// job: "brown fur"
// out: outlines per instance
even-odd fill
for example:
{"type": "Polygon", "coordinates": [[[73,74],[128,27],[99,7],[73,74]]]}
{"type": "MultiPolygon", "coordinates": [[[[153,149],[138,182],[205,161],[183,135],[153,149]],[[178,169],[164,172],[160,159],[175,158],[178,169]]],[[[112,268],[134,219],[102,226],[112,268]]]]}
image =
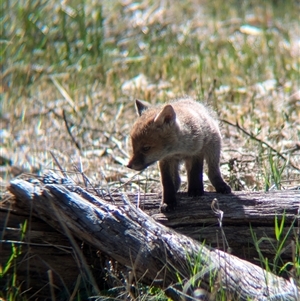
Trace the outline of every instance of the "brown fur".
{"type": "Polygon", "coordinates": [[[131,131],[131,137],[133,152],[131,159],[129,160],[128,167],[137,170],[142,170],[159,160],[159,165],[163,190],[163,201],[166,210],[172,209],[176,204],[176,193],[180,187],[179,166],[180,161],[184,161],[187,170],[188,182],[188,194],[192,196],[202,195],[204,193],[202,176],[203,172],[203,160],[205,159],[208,165],[208,177],[218,192],[225,193],[230,193],[231,189],[223,180],[219,169],[221,145],[221,137],[217,121],[212,116],[208,109],[203,105],[189,98],[183,98],[163,106],[155,107],[150,107],[147,103],[136,100],[136,107],[140,117],[136,121],[131,131]]]}

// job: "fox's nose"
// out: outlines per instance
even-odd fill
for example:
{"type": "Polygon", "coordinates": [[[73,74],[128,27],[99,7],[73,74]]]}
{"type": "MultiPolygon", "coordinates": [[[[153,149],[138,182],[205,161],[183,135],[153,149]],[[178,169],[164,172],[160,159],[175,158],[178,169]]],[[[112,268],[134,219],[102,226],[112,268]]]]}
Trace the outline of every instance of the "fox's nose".
{"type": "Polygon", "coordinates": [[[132,168],[132,163],[130,161],[126,166],[126,167],[131,168],[132,168]]]}

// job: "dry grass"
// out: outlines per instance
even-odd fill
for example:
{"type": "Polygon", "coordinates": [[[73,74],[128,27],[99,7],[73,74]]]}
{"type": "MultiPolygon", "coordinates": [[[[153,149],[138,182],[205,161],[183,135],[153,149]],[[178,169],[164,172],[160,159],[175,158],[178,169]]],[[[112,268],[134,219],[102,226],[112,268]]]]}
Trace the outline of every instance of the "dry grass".
{"type": "MultiPolygon", "coordinates": [[[[3,7],[10,10],[4,19],[4,25],[9,28],[3,41],[4,49],[1,122],[3,126],[1,133],[1,155],[11,162],[11,166],[2,169],[2,180],[6,182],[21,172],[40,172],[57,167],[50,154],[51,150],[59,162],[69,173],[81,169],[97,184],[119,185],[129,180],[134,174],[125,167],[128,155],[128,134],[135,117],[133,98],[141,98],[156,103],[187,94],[203,100],[207,97],[208,90],[215,78],[216,84],[211,102],[223,121],[224,148],[223,169],[235,190],[256,190],[270,188],[275,184],[270,159],[277,164],[278,169],[285,165],[278,187],[285,188],[299,185],[300,152],[299,139],[300,128],[299,77],[299,44],[297,37],[299,26],[293,6],[278,2],[277,6],[269,2],[260,6],[224,4],[224,12],[220,11],[216,5],[204,2],[200,5],[195,1],[182,2],[172,5],[167,1],[159,3],[150,1],[140,3],[103,1],[102,5],[90,2],[63,4],[38,1],[32,4],[7,1],[3,7]],[[249,135],[245,134],[229,123],[240,125],[249,135]]],[[[156,188],[159,182],[156,167],[151,167],[138,178],[147,180],[147,189],[156,188]]],[[[125,189],[137,188],[132,182],[125,189]]]]}
{"type": "MultiPolygon", "coordinates": [[[[23,173],[41,173],[48,169],[59,169],[54,157],[64,169],[80,182],[79,172],[84,172],[94,185],[129,191],[140,189],[148,192],[155,191],[160,187],[157,167],[153,166],[137,176],[125,167],[129,153],[128,134],[136,117],[133,102],[135,98],[145,99],[154,104],[187,94],[201,100],[211,96],[209,102],[217,111],[222,121],[223,147],[222,168],[225,178],[235,190],[249,190],[284,189],[300,187],[300,151],[299,14],[299,3],[295,1],[203,1],[188,0],[184,1],[124,1],[14,1],[4,0],[3,5],[1,52],[2,81],[0,107],[1,128],[0,133],[0,179],[4,187],[10,179],[23,173]]],[[[206,190],[212,189],[206,180],[206,190]]]]}

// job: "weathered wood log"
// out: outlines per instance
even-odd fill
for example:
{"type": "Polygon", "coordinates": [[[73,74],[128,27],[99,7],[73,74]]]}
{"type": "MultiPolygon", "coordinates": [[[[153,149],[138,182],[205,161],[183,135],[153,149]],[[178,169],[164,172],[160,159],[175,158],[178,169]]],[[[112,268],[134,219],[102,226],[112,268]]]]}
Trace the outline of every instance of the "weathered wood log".
{"type": "MultiPolygon", "coordinates": [[[[144,283],[153,283],[154,278],[157,284],[164,288],[177,282],[177,274],[183,279],[189,279],[190,275],[188,257],[192,262],[198,255],[202,268],[200,275],[202,288],[207,291],[213,280],[216,289],[224,288],[227,294],[240,300],[296,300],[299,296],[299,288],[291,282],[263,270],[257,266],[221,251],[208,248],[187,237],[159,224],[130,202],[125,195],[121,195],[124,204],[118,205],[93,195],[79,187],[68,186],[59,184],[45,184],[31,183],[16,179],[11,182],[9,189],[16,197],[19,203],[25,208],[30,208],[44,220],[52,226],[60,231],[78,238],[89,243],[112,257],[123,265],[133,268],[135,277],[142,278],[144,283]]],[[[245,207],[250,202],[253,207],[249,212],[262,201],[253,200],[243,203],[241,198],[232,196],[235,201],[229,200],[233,207],[240,214],[231,215],[231,221],[235,218],[247,218],[245,207]]],[[[291,198],[292,207],[285,205],[286,219],[291,222],[295,220],[300,202],[299,193],[293,192],[291,198]]],[[[168,221],[184,218],[180,211],[167,215],[168,221]]],[[[191,223],[199,224],[195,215],[196,207],[190,219],[191,223]]],[[[184,206],[184,201],[189,202],[188,198],[182,198],[179,206],[184,206]]],[[[145,203],[145,207],[151,206],[151,199],[145,203]]],[[[219,201],[221,209],[228,215],[222,207],[223,203],[219,201]]],[[[189,224],[185,216],[184,223],[189,224]]],[[[278,214],[283,210],[278,208],[278,214]]],[[[213,217],[210,213],[210,223],[213,217]]],[[[257,215],[257,222],[261,221],[257,215]]],[[[222,222],[228,222],[224,218],[222,222]]]]}
{"type": "MultiPolygon", "coordinates": [[[[262,192],[236,192],[230,195],[225,195],[213,193],[206,193],[204,196],[196,198],[190,198],[183,194],[179,194],[179,204],[175,211],[165,214],[159,213],[160,197],[159,193],[156,194],[150,193],[139,195],[131,193],[126,194],[132,203],[137,206],[137,199],[141,209],[160,223],[172,228],[181,233],[200,241],[204,241],[209,245],[219,249],[228,250],[228,246],[222,244],[223,239],[222,232],[223,231],[232,254],[249,261],[258,263],[258,256],[254,241],[253,235],[255,235],[260,242],[259,247],[263,255],[271,261],[277,250],[273,247],[278,243],[275,238],[274,226],[276,216],[280,222],[283,216],[285,220],[283,234],[289,233],[281,254],[281,259],[287,261],[291,260],[293,251],[292,242],[295,236],[295,231],[289,231],[292,225],[297,226],[297,211],[299,210],[300,196],[300,190],[284,190],[284,191],[262,192]],[[219,208],[223,211],[222,230],[221,232],[218,220],[211,208],[212,201],[216,198],[218,200],[219,208]]],[[[121,193],[105,194],[103,197],[106,201],[113,200],[116,205],[122,205],[123,202],[121,193]]],[[[20,214],[20,210],[17,210],[16,214],[20,214]]]]}
{"type": "MultiPolygon", "coordinates": [[[[259,248],[268,259],[274,257],[277,250],[273,248],[277,242],[275,238],[275,219],[277,218],[280,223],[284,218],[284,227],[283,234],[288,233],[291,228],[299,226],[300,194],[300,190],[285,190],[283,191],[261,192],[235,192],[229,195],[225,195],[214,193],[206,193],[204,196],[192,199],[186,196],[180,198],[179,205],[175,212],[168,214],[153,213],[152,217],[157,221],[197,240],[204,241],[211,246],[226,250],[227,246],[222,246],[222,233],[219,226],[219,221],[212,209],[212,203],[214,199],[218,200],[218,206],[222,213],[222,229],[232,253],[240,257],[254,262],[257,255],[253,234],[260,240],[259,248]]],[[[291,231],[285,244],[284,250],[281,257],[290,261],[292,254],[291,242],[295,237],[295,232],[291,231]]],[[[144,203],[150,205],[146,195],[144,203]]]]}

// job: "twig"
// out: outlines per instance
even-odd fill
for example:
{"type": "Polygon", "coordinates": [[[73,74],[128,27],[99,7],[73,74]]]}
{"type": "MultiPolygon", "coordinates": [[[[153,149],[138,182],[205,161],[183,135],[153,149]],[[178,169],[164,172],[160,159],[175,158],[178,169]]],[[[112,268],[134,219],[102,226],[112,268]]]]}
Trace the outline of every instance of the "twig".
{"type": "Polygon", "coordinates": [[[75,162],[74,165],[75,169],[81,174],[86,190],[88,187],[88,179],[86,175],[84,173],[82,163],[81,156],[79,156],[79,165],[75,165],[75,162]]]}
{"type": "Polygon", "coordinates": [[[49,151],[53,159],[63,175],[64,175],[65,178],[68,178],[68,176],[65,171],[60,164],[54,154],[53,151],[49,150],[51,151],[49,151]]]}
{"type": "Polygon", "coordinates": [[[75,286],[71,295],[69,299],[69,301],[73,301],[75,298],[80,286],[81,282],[81,278],[82,278],[81,274],[78,274],[75,286]]]}
{"type": "Polygon", "coordinates": [[[65,110],[63,110],[63,117],[68,133],[72,140],[75,145],[80,152],[81,152],[81,147],[80,145],[76,140],[72,134],[72,133],[69,126],[66,116],[65,110]]]}
{"type": "MultiPolygon", "coordinates": [[[[60,119],[64,119],[61,115],[55,111],[55,108],[49,108],[35,97],[32,97],[42,108],[46,106],[48,110],[44,112],[45,111],[40,111],[42,112],[36,115],[38,116],[42,115],[46,115],[49,113],[53,113],[56,118],[60,119]]],[[[95,128],[88,126],[85,126],[81,127],[82,130],[94,132],[99,133],[99,128],[95,128]]],[[[80,126],[76,123],[71,121],[68,121],[69,128],[70,126],[74,126],[78,127],[80,126]]],[[[19,116],[14,114],[15,118],[22,118],[19,116]]],[[[29,115],[29,117],[35,117],[35,115],[29,115]]]]}
{"type": "Polygon", "coordinates": [[[54,301],[56,299],[55,296],[54,288],[53,275],[52,270],[48,270],[47,272],[48,276],[50,289],[51,295],[51,300],[54,301]]]}
{"type": "Polygon", "coordinates": [[[299,171],[300,169],[300,168],[295,165],[288,159],[279,152],[266,142],[256,137],[247,131],[239,125],[238,121],[236,121],[236,124],[234,124],[229,121],[222,119],[221,121],[236,128],[241,131],[252,139],[264,145],[269,148],[269,149],[275,153],[282,159],[286,161],[290,166],[299,171]]]}
{"type": "Polygon", "coordinates": [[[232,253],[232,251],[230,247],[224,231],[223,226],[223,219],[224,213],[223,211],[219,209],[219,203],[217,199],[215,198],[214,198],[211,204],[211,208],[214,214],[217,216],[220,230],[221,230],[223,245],[223,250],[228,253],[232,253]]]}
{"type": "Polygon", "coordinates": [[[54,76],[50,76],[50,78],[55,86],[64,98],[69,104],[75,112],[77,111],[74,102],[70,96],[67,92],[59,83],[54,76]]]}
{"type": "MultiPolygon", "coordinates": [[[[87,190],[90,186],[91,187],[95,194],[98,196],[103,198],[104,196],[103,189],[97,189],[93,184],[88,177],[84,172],[81,167],[79,169],[74,163],[74,169],[81,174],[82,177],[86,188],[87,190]],[[99,192],[99,190],[101,192],[101,196],[99,192]]],[[[109,192],[105,193],[108,194],[110,197],[112,202],[113,201],[114,201],[109,191],[109,188],[105,189],[109,192]]]]}
{"type": "Polygon", "coordinates": [[[214,79],[209,88],[209,89],[207,97],[207,102],[210,102],[212,98],[213,94],[215,90],[217,80],[215,79],[214,79]]]}

